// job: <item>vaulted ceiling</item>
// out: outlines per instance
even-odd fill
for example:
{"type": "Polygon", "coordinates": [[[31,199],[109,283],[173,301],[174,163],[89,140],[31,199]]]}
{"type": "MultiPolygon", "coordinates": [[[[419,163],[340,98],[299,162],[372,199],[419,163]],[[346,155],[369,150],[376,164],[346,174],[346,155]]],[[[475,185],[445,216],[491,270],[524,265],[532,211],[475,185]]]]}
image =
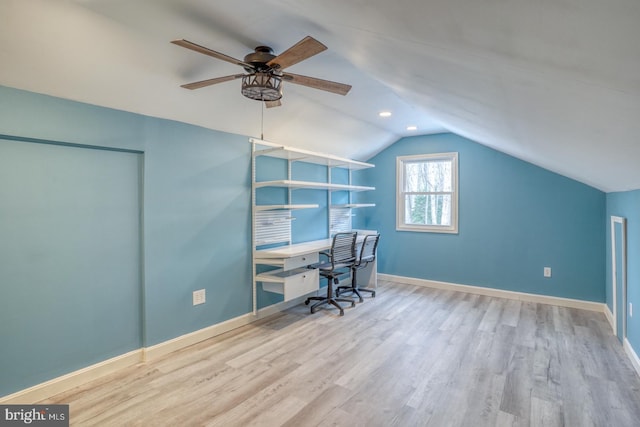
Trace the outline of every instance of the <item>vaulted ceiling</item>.
{"type": "Polygon", "coordinates": [[[1,0],[0,5],[0,84],[27,90],[259,138],[261,134],[269,141],[365,160],[403,136],[450,131],[609,192],[640,188],[640,10],[639,0],[393,0],[135,0],[1,0]],[[353,85],[347,97],[295,85],[285,85],[282,107],[263,110],[261,103],[242,97],[239,79],[189,92],[180,84],[243,72],[239,67],[168,43],[172,40],[184,38],[239,59],[259,45],[269,45],[279,54],[308,34],[326,44],[328,50],[292,67],[287,71],[353,85]],[[377,114],[386,109],[394,114],[385,120],[377,114]]]}

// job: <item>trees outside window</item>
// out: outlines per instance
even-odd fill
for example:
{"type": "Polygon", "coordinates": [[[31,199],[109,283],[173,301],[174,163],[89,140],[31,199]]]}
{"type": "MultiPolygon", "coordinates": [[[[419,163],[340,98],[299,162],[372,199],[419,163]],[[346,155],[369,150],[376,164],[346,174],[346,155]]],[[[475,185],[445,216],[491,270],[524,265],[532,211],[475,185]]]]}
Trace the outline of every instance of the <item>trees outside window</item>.
{"type": "Polygon", "coordinates": [[[457,207],[458,203],[457,184],[457,163],[458,153],[441,153],[435,154],[412,156],[402,156],[397,158],[397,230],[457,233],[457,207]]]}

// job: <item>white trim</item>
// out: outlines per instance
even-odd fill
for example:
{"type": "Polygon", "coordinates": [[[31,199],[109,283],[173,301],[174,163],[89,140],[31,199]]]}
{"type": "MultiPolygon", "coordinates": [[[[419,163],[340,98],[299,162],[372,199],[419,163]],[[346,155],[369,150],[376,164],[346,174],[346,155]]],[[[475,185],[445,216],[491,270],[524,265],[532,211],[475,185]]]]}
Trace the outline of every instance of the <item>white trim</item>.
{"type": "Polygon", "coordinates": [[[277,303],[259,310],[257,314],[249,313],[175,338],[150,347],[135,350],[78,370],[14,393],[0,397],[0,404],[14,404],[18,403],[31,404],[38,402],[104,376],[134,365],[155,360],[165,355],[189,346],[267,317],[302,303],[306,297],[306,295],[285,302],[277,303]]]}
{"type": "Polygon", "coordinates": [[[418,286],[448,290],[510,299],[581,309],[599,312],[604,312],[604,308],[607,304],[602,303],[549,296],[511,291],[482,287],[449,283],[445,282],[414,278],[378,273],[378,280],[383,280],[410,284],[418,286]]]}
{"type": "Polygon", "coordinates": [[[222,334],[264,318],[299,304],[306,298],[306,295],[292,300],[279,303],[258,310],[257,315],[250,313],[239,316],[228,320],[172,339],[147,348],[143,349],[144,361],[147,362],[155,360],[167,354],[222,334]]]}
{"type": "Polygon", "coordinates": [[[143,349],[143,362],[149,362],[155,360],[165,355],[205,340],[227,332],[239,327],[244,326],[250,323],[254,317],[252,313],[248,313],[199,330],[194,331],[143,349]]]}
{"type": "Polygon", "coordinates": [[[623,342],[623,347],[627,354],[637,374],[640,376],[640,359],[636,352],[634,350],[627,338],[625,338],[623,342]]]}
{"type": "Polygon", "coordinates": [[[623,218],[616,216],[611,216],[610,221],[610,234],[611,252],[612,292],[612,315],[613,321],[612,326],[614,335],[617,335],[617,286],[616,251],[615,228],[615,223],[621,223],[622,225],[623,218]]]}
{"type": "Polygon", "coordinates": [[[28,388],[0,398],[0,404],[32,404],[55,395],[86,383],[102,376],[110,374],[127,367],[132,366],[142,361],[142,349],[138,349],[64,375],[28,388]]]}
{"type": "Polygon", "coordinates": [[[448,152],[446,153],[436,153],[416,155],[400,156],[396,157],[396,231],[422,232],[441,233],[457,234],[458,232],[459,179],[458,162],[458,152],[448,152]],[[450,161],[452,166],[452,172],[451,207],[451,223],[449,226],[437,225],[431,225],[409,224],[405,223],[405,193],[404,189],[405,167],[405,163],[437,161],[442,160],[450,161]]]}

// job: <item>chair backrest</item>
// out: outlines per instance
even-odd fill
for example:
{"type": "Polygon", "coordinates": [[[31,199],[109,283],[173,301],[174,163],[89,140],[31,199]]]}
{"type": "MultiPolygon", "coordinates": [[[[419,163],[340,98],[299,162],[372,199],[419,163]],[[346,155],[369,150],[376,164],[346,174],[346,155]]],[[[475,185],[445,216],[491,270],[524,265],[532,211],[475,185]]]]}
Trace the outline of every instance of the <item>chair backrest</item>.
{"type": "Polygon", "coordinates": [[[366,235],[360,247],[360,252],[357,259],[355,266],[360,266],[374,261],[375,259],[378,242],[379,242],[380,234],[369,234],[371,235],[366,235]]]}
{"type": "Polygon", "coordinates": [[[331,261],[333,268],[337,268],[341,265],[350,265],[354,263],[356,259],[356,244],[357,232],[342,232],[334,234],[330,255],[331,261]]]}

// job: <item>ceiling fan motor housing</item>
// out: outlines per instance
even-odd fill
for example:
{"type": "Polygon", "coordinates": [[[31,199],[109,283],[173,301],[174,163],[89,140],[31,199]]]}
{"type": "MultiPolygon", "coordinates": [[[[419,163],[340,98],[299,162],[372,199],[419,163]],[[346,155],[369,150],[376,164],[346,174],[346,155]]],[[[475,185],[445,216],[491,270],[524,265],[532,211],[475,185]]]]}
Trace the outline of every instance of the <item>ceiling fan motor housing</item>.
{"type": "Polygon", "coordinates": [[[261,71],[265,71],[271,68],[265,64],[275,57],[273,49],[267,46],[257,46],[253,53],[247,54],[244,58],[244,62],[253,65],[255,69],[251,69],[245,66],[245,70],[248,72],[261,71]]]}

